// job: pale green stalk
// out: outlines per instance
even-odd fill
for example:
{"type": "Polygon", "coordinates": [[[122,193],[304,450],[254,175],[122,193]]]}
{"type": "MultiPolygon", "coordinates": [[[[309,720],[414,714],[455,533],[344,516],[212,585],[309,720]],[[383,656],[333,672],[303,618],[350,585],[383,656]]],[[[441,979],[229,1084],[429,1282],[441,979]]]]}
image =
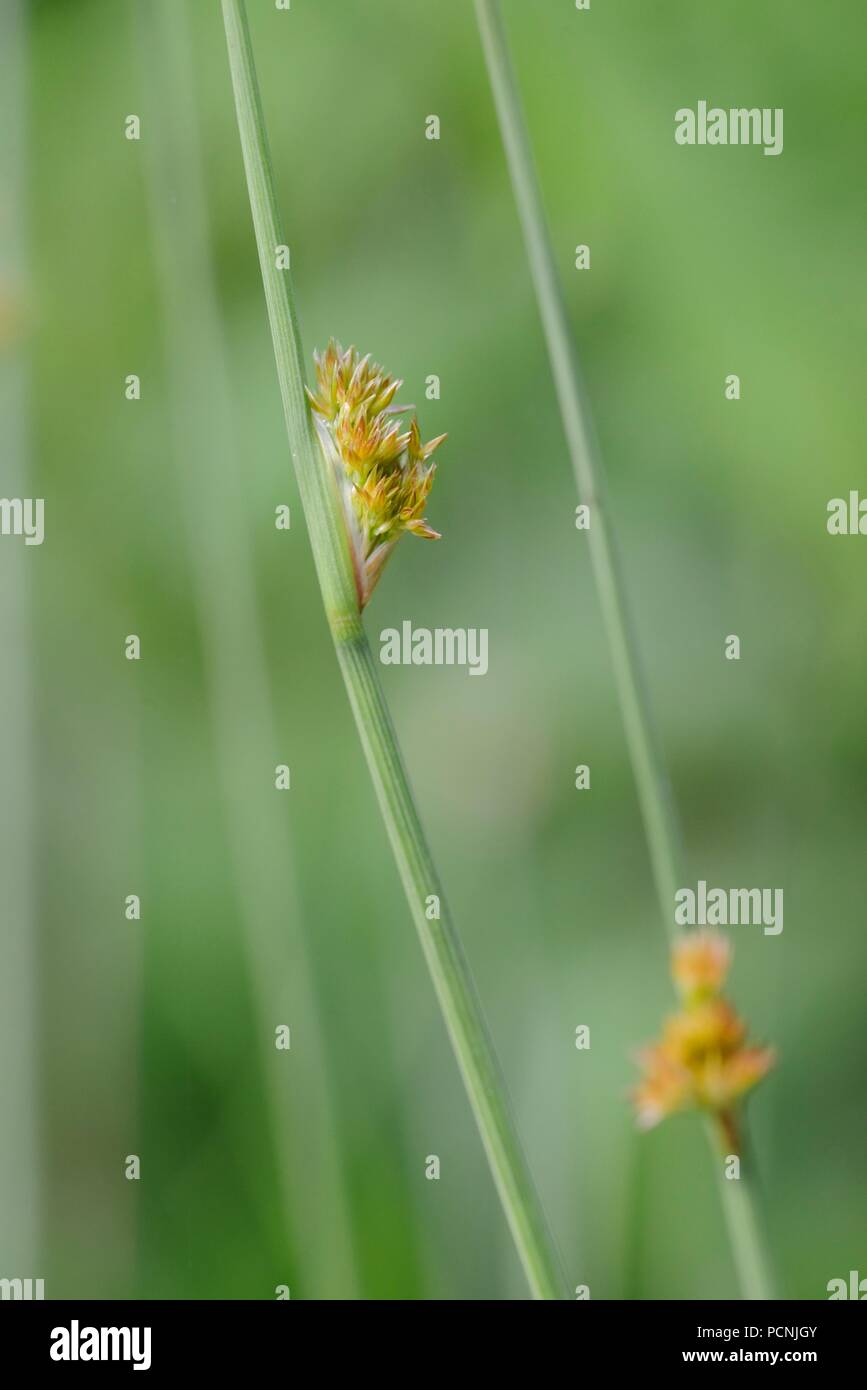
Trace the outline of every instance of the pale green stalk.
{"type": "Polygon", "coordinates": [[[726,1178],[722,1159],[726,1151],[725,1145],[721,1146],[717,1129],[712,1119],[708,1117],[706,1126],[712,1151],[716,1157],[717,1178],[735,1265],[744,1298],[751,1300],[774,1299],[774,1277],[769,1255],[763,1235],[762,1217],[757,1210],[755,1180],[751,1173],[751,1159],[743,1119],[740,1123],[742,1141],[741,1164],[741,1176],[738,1180],[726,1178]]]}
{"type": "Polygon", "coordinates": [[[463,951],[450,917],[419,818],[359,611],[347,542],[334,481],[321,463],[304,394],[304,362],[289,273],[276,267],[276,248],[285,244],[279,223],[262,111],[243,0],[222,0],[224,19],[240,137],[287,430],[325,608],[341,668],[397,865],[501,1201],[534,1298],[565,1298],[565,1281],[514,1125],[504,1083],[463,951]],[[440,900],[440,918],[429,921],[424,906],[433,895],[440,900]]]}
{"type": "Polygon", "coordinates": [[[282,804],[269,815],[261,815],[261,780],[280,759],[278,721],[270,688],[246,516],[243,472],[246,464],[237,447],[224,328],[218,302],[200,144],[199,118],[191,82],[192,56],[185,0],[152,0],[146,8],[136,2],[138,48],[151,109],[152,136],[146,142],[149,199],[164,320],[170,408],[176,469],[190,552],[193,596],[201,633],[230,852],[250,969],[281,1194],[296,1253],[305,1252],[297,1291],[303,1297],[357,1297],[358,1289],[344,1174],[341,1166],[325,1041],[282,804]],[[275,1025],[291,1021],[293,1052],[278,1052],[273,1045],[275,1025]],[[275,931],[275,905],[287,926],[275,931]]]}
{"type": "MultiPolygon", "coordinates": [[[[578,358],[553,255],[519,91],[509,53],[505,29],[497,0],[475,0],[478,23],[541,317],[564,430],[581,501],[590,508],[589,542],[593,569],[610,650],[619,700],[639,797],[662,920],[671,943],[679,937],[674,918],[675,891],[682,885],[680,834],[671,789],[651,711],[631,622],[607,502],[604,477],[578,358]]],[[[772,1298],[769,1264],[763,1245],[747,1172],[739,1180],[722,1180],[723,1200],[735,1261],[745,1298],[772,1298]]],[[[713,1142],[714,1162],[720,1167],[718,1145],[713,1142]]]]}
{"type": "MultiPolygon", "coordinates": [[[[4,918],[0,939],[0,1085],[3,1097],[3,1121],[0,1130],[0,1218],[2,1276],[28,1278],[43,1276],[38,1260],[39,1155],[37,989],[38,947],[33,877],[34,775],[32,640],[32,576],[39,571],[40,550],[24,544],[23,537],[7,537],[0,542],[0,709],[0,765],[4,775],[0,804],[0,870],[4,918]]],[[[29,46],[27,9],[22,0],[8,0],[0,9],[0,43],[4,72],[0,88],[0,360],[0,436],[3,452],[3,496],[25,498],[33,492],[30,458],[30,297],[28,291],[25,214],[27,183],[29,46]]],[[[49,532],[54,520],[48,502],[46,524],[49,532]]]]}

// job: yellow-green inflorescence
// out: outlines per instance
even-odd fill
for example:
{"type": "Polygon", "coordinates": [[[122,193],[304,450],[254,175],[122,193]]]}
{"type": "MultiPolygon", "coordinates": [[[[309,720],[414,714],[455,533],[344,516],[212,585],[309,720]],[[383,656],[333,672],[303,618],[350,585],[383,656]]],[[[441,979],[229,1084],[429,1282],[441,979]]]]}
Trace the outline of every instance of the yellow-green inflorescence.
{"type": "Polygon", "coordinates": [[[731,949],[728,940],[713,930],[703,930],[688,933],[672,948],[672,974],[681,998],[681,1010],[666,1020],[660,1040],[642,1050],[638,1058],[644,1076],[632,1095],[641,1128],[650,1128],[673,1113],[690,1108],[702,1109],[716,1118],[729,1146],[738,1147],[735,1106],[771,1070],[776,1056],[771,1048],[747,1043],[747,1027],[722,993],[731,961],[731,949]]]}
{"type": "Polygon", "coordinates": [[[349,537],[360,610],[364,608],[396,543],[405,531],[429,539],[440,539],[423,515],[437,466],[430,460],[445,434],[423,445],[412,407],[401,407],[393,403],[402,383],[352,347],[344,350],[333,339],[323,353],[315,353],[316,385],[307,392],[326,465],[334,469],[349,537]]]}

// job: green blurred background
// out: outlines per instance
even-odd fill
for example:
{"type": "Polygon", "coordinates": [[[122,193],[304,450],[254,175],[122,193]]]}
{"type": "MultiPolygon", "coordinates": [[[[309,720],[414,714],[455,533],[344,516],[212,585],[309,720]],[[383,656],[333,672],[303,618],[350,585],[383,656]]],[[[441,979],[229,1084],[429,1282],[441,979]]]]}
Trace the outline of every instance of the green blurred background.
{"type": "MultiPolygon", "coordinates": [[[[2,1276],[44,1276],[48,1297],[269,1298],[284,1284],[295,1298],[522,1299],[523,1284],[402,896],[326,630],[284,434],[216,0],[4,0],[2,207],[2,493],[46,498],[45,545],[2,540],[3,703],[2,1276]],[[278,763],[291,765],[291,791],[273,789],[278,763]],[[141,636],[141,661],[123,659],[128,633],[141,636]],[[124,399],[127,374],[141,375],[142,400],[124,399]],[[141,116],[141,141],[123,138],[128,114],[141,116]],[[124,1178],[128,1154],[141,1156],[141,1181],[124,1178]],[[289,533],[273,525],[280,503],[293,509],[289,533]],[[291,1026],[291,1051],[274,1048],[279,1023],[291,1026]],[[141,895],[141,922],[123,914],[130,893],[141,895]],[[424,1178],[429,1154],[441,1158],[441,1181],[424,1178]]],[[[559,262],[598,425],[641,647],[682,814],[690,883],[784,887],[785,932],[735,927],[734,999],[781,1062],[749,1106],[768,1222],[786,1297],[824,1298],[827,1280],[864,1266],[864,854],[867,541],[826,535],[826,503],[864,482],[866,341],[864,12],[843,0],[744,0],[723,4],[509,0],[504,4],[559,262]],[[785,150],[679,148],[673,111],[698,102],[785,108],[785,150]],[[591,245],[591,271],[574,270],[575,244],[591,245]],[[723,659],[726,634],[741,636],[741,662],[723,659]],[[741,375],[742,400],[724,400],[728,373],[741,375]]],[[[403,376],[426,437],[449,431],[428,515],[445,540],[401,545],[367,612],[372,641],[388,625],[488,627],[491,667],[485,680],[437,667],[382,670],[407,762],[508,1077],[518,1119],[571,1279],[597,1298],[718,1298],[737,1291],[707,1148],[692,1116],[636,1137],[628,1105],[635,1047],[655,1033],[672,1000],[645,844],[571,475],[470,0],[292,0],[290,12],[249,0],[253,36],[307,351],[337,335],[403,376]],[[591,765],[591,791],[574,790],[575,764],[591,765]],[[574,1048],[579,1023],[591,1025],[591,1051],[574,1048]],[[424,400],[429,374],[441,376],[441,400],[424,400]],[[435,112],[442,139],[423,138],[435,112]]]]}

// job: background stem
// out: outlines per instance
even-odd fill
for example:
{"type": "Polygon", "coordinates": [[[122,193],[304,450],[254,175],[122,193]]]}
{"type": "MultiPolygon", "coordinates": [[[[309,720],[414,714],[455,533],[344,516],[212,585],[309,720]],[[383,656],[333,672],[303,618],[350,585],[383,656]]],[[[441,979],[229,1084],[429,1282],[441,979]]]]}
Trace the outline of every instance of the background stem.
{"type": "Polygon", "coordinates": [[[564,1298],[567,1287],[510,1112],[506,1089],[465,958],[449,914],[414,802],[372,656],[359,615],[349,553],[334,486],[320,463],[304,392],[303,354],[288,272],[276,269],[275,248],[284,242],[279,226],[263,117],[243,0],[223,0],[224,19],[240,137],[287,428],[325,607],[350,700],[398,868],[501,1201],[533,1295],[538,1298],[564,1298]],[[433,895],[439,899],[439,919],[428,920],[424,906],[433,895]]]}
{"type": "MultiPolygon", "coordinates": [[[[674,918],[675,892],[680,885],[681,837],[670,784],[652,714],[630,618],[605,491],[604,476],[578,358],[553,255],[524,115],[498,0],[475,0],[478,24],[536,294],[567,444],[581,501],[591,508],[588,542],[643,819],[662,921],[671,943],[679,937],[674,918]]],[[[750,1176],[743,1169],[739,1180],[722,1179],[721,1193],[737,1271],[745,1298],[772,1298],[771,1278],[756,1215],[750,1176]]],[[[714,1162],[721,1171],[718,1147],[711,1133],[714,1162]]]]}
{"type": "Polygon", "coordinates": [[[735,1263],[744,1298],[751,1300],[768,1300],[774,1297],[774,1283],[765,1243],[761,1235],[761,1219],[756,1208],[755,1184],[749,1174],[744,1173],[742,1156],[740,1179],[727,1179],[720,1165],[718,1173],[722,1203],[730,1238],[735,1263]]]}
{"type": "Polygon", "coordinates": [[[639,657],[626,603],[617,550],[609,517],[605,483],[580,367],[553,256],[529,139],[500,11],[496,0],[476,0],[478,23],[546,341],[558,403],[581,502],[590,508],[591,520],[588,535],[592,561],[649,848],[652,869],[663,921],[672,939],[676,936],[673,914],[674,894],[680,883],[677,869],[680,835],[669,782],[649,708],[639,657]]]}
{"type": "MultiPolygon", "coordinates": [[[[44,1272],[40,1256],[40,1169],[39,981],[40,945],[34,888],[34,845],[36,828],[33,657],[32,653],[34,551],[4,539],[0,551],[0,640],[4,657],[0,663],[0,765],[3,771],[3,791],[0,800],[0,880],[3,886],[4,923],[0,939],[0,1057],[6,1065],[2,1079],[3,1123],[0,1132],[0,1218],[4,1275],[40,1278],[44,1272]]],[[[30,388],[32,304],[28,276],[27,238],[29,115],[29,18],[22,0],[11,0],[0,10],[0,43],[4,72],[0,90],[0,349],[0,437],[3,443],[3,496],[26,498],[37,491],[32,470],[30,388]]],[[[50,501],[46,507],[46,528],[53,526],[50,501]]]]}
{"type": "Polygon", "coordinates": [[[218,297],[192,69],[187,0],[153,0],[146,8],[136,4],[137,37],[155,136],[147,141],[148,194],[163,319],[172,443],[191,566],[194,600],[200,629],[229,848],[259,1030],[263,1072],[282,1197],[299,1272],[292,1285],[302,1297],[358,1297],[349,1210],[315,976],[297,884],[290,836],[282,816],[264,815],[253,791],[264,769],[278,761],[280,730],[269,678],[245,506],[245,461],[237,448],[232,385],[218,297]],[[283,1057],[272,1046],[274,1026],[289,1017],[301,1048],[289,1081],[283,1057]],[[275,934],[273,899],[282,905],[286,930],[275,934]],[[316,1182],[317,1200],[311,1200],[308,1184],[316,1182]]]}

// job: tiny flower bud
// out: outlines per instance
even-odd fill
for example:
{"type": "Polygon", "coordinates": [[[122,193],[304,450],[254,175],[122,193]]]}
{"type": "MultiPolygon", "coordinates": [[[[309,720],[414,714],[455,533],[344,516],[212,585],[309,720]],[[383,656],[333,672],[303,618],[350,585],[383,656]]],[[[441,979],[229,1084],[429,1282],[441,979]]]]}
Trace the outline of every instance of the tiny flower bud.
{"type": "Polygon", "coordinates": [[[674,947],[672,953],[672,972],[674,980],[686,1002],[697,1001],[719,993],[725,981],[731,961],[731,952],[728,939],[719,932],[704,929],[689,932],[674,947]]]}

